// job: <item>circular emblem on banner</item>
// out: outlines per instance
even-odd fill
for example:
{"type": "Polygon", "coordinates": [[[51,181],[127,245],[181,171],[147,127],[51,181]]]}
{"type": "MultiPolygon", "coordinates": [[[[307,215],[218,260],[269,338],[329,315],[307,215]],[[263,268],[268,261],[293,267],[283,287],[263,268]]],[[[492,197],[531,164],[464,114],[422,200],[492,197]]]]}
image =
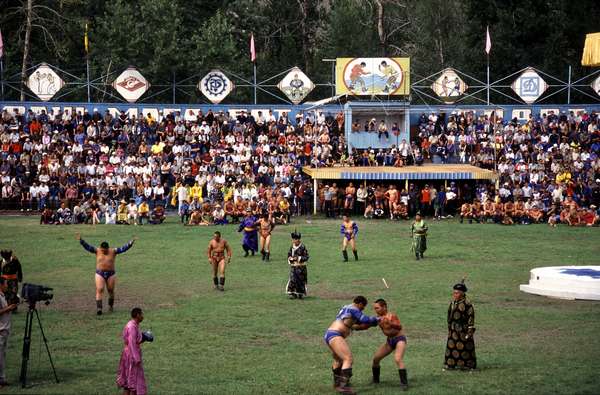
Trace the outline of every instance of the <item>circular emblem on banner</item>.
{"type": "Polygon", "coordinates": [[[112,85],[123,98],[129,102],[135,102],[150,88],[150,84],[138,70],[132,67],[130,67],[124,71],[114,80],[112,85]]]}
{"type": "Polygon", "coordinates": [[[233,89],[233,83],[224,73],[218,70],[211,70],[200,82],[198,88],[211,102],[216,104],[222,101],[233,89]]]}

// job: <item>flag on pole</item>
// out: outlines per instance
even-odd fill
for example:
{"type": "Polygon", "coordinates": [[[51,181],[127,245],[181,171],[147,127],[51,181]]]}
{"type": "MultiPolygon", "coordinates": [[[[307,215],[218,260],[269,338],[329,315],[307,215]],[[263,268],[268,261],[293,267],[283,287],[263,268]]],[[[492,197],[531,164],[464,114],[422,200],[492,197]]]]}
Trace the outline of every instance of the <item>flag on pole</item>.
{"type": "Polygon", "coordinates": [[[89,49],[88,32],[88,25],[86,22],[85,27],[84,42],[84,46],[86,54],[89,53],[89,49]]]}
{"type": "Polygon", "coordinates": [[[487,55],[489,55],[491,48],[491,39],[489,31],[489,26],[487,26],[486,29],[486,42],[485,51],[487,55]]]}
{"type": "Polygon", "coordinates": [[[251,63],[252,61],[254,63],[256,60],[256,55],[254,37],[252,32],[251,36],[250,43],[251,63]]]}
{"type": "Polygon", "coordinates": [[[3,41],[1,31],[0,32],[0,58],[4,57],[3,56],[3,41]]]}

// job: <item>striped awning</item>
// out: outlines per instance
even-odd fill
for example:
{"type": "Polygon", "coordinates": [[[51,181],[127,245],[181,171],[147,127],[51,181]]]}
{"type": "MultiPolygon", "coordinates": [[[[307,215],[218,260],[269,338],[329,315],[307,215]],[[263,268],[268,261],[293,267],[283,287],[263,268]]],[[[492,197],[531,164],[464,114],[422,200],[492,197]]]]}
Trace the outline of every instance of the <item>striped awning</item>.
{"type": "Polygon", "coordinates": [[[362,180],[472,180],[481,179],[490,180],[494,180],[498,177],[495,172],[468,165],[423,165],[425,166],[389,167],[346,167],[314,168],[306,167],[302,170],[313,179],[321,179],[362,180]]]}

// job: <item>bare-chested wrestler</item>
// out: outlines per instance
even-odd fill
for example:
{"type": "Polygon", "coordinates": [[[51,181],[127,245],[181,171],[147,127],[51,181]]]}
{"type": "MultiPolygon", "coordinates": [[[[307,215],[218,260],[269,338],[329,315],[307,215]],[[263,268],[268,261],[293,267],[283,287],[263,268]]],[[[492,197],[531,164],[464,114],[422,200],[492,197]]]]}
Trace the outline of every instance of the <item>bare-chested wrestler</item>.
{"type": "Polygon", "coordinates": [[[227,241],[221,237],[221,233],[215,230],[213,239],[209,243],[207,252],[208,260],[212,267],[214,289],[224,291],[225,275],[225,265],[230,262],[232,255],[232,251],[227,241]],[[227,258],[225,255],[227,252],[227,258]]]}
{"type": "Polygon", "coordinates": [[[352,353],[346,339],[351,334],[352,330],[365,330],[377,325],[380,321],[380,317],[372,317],[364,315],[363,311],[366,307],[368,303],[367,299],[363,296],[358,296],[354,298],[353,303],[342,307],[338,313],[335,320],[329,327],[325,333],[324,340],[331,352],[333,357],[332,369],[334,382],[334,386],[337,392],[348,394],[355,394],[351,387],[350,380],[352,376],[352,364],[353,360],[352,353]]]}
{"type": "Polygon", "coordinates": [[[395,186],[396,185],[390,185],[388,190],[386,191],[384,195],[388,202],[390,217],[390,219],[394,219],[394,207],[396,203],[397,203],[399,199],[399,195],[398,191],[395,186]]]}
{"type": "Polygon", "coordinates": [[[259,246],[263,261],[270,261],[270,248],[271,234],[275,226],[275,222],[270,214],[266,213],[263,213],[260,219],[255,222],[255,226],[258,226],[259,234],[259,246]]]}
{"type": "Polygon", "coordinates": [[[95,273],[96,299],[97,315],[102,315],[102,301],[105,286],[109,295],[108,301],[109,307],[109,311],[112,312],[114,307],[116,278],[115,263],[116,255],[123,253],[132,247],[137,238],[135,237],[122,247],[116,248],[109,248],[108,242],[104,241],[101,243],[99,248],[89,245],[86,241],[81,238],[80,234],[76,234],[76,238],[87,251],[96,255],[96,269],[95,273]]]}
{"type": "Polygon", "coordinates": [[[406,347],[406,339],[403,328],[397,315],[393,313],[388,312],[387,302],[383,299],[377,299],[374,304],[374,309],[378,317],[382,317],[379,325],[383,333],[387,338],[386,342],[377,350],[373,358],[372,373],[373,371],[373,383],[380,383],[380,361],[393,352],[395,361],[399,369],[400,385],[402,390],[408,390],[407,374],[403,358],[406,347]]]}
{"type": "Polygon", "coordinates": [[[356,189],[351,181],[348,186],[347,186],[345,190],[345,194],[344,209],[346,214],[348,214],[353,211],[354,206],[354,202],[356,193],[356,189]]]}
{"type": "Polygon", "coordinates": [[[340,232],[343,237],[342,242],[342,253],[344,262],[348,262],[348,258],[347,247],[349,243],[351,247],[354,257],[357,262],[358,256],[355,240],[358,232],[358,225],[347,215],[343,215],[343,221],[340,228],[340,232]]]}

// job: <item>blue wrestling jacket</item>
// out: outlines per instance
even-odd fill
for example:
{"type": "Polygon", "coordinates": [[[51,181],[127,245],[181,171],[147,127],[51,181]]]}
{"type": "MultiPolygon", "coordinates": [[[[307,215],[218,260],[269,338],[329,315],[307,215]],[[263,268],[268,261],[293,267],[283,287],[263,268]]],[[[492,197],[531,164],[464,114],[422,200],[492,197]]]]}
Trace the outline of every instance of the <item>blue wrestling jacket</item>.
{"type": "Polygon", "coordinates": [[[343,307],[338,313],[335,320],[345,321],[343,320],[350,318],[356,323],[361,324],[369,324],[372,326],[376,326],[379,321],[377,317],[371,317],[363,314],[361,310],[354,306],[355,305],[350,304],[343,307]]]}

